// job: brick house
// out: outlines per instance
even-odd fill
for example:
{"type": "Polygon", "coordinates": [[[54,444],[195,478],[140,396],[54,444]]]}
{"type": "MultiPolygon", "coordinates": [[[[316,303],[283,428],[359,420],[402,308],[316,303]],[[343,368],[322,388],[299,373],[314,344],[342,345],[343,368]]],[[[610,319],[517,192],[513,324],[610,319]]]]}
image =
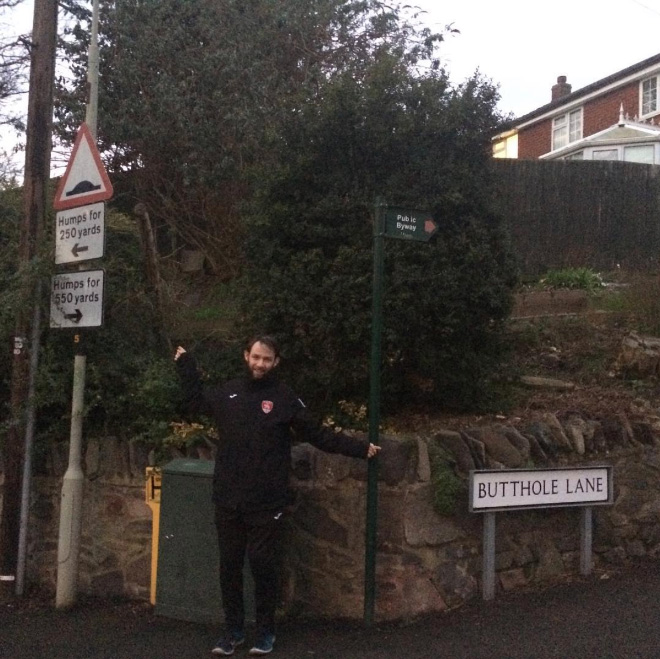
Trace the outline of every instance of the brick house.
{"type": "Polygon", "coordinates": [[[493,138],[493,157],[539,159],[623,160],[660,165],[660,54],[658,54],[573,92],[565,76],[560,76],[551,89],[551,102],[505,125],[503,131],[493,138]]]}

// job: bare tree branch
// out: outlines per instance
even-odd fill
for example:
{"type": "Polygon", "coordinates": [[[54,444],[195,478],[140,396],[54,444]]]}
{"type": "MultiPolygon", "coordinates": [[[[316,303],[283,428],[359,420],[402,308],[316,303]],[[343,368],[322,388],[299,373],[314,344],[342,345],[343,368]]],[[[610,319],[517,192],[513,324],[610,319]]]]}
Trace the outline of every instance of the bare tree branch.
{"type": "MultiPolygon", "coordinates": [[[[10,124],[21,130],[22,123],[11,106],[14,99],[21,94],[25,93],[27,86],[30,57],[31,39],[26,35],[3,35],[0,39],[0,124],[10,124]]],[[[5,12],[9,15],[12,10],[20,4],[20,0],[0,0],[0,13],[5,12]]]]}

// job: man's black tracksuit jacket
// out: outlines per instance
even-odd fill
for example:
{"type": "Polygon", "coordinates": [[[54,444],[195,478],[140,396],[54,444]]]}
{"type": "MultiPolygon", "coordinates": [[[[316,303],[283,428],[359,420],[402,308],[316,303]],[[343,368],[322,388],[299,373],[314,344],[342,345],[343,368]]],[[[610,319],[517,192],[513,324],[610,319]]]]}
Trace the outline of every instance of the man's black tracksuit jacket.
{"type": "Polygon", "coordinates": [[[293,432],[297,441],[305,441],[326,452],[343,454],[352,457],[367,458],[368,440],[348,436],[318,425],[313,419],[305,406],[292,390],[271,374],[262,379],[255,380],[247,377],[231,380],[216,388],[204,388],[198,373],[194,358],[188,353],[184,353],[176,360],[187,404],[191,411],[209,416],[214,420],[219,438],[216,456],[213,486],[213,500],[218,506],[247,512],[281,508],[287,502],[293,432]]]}

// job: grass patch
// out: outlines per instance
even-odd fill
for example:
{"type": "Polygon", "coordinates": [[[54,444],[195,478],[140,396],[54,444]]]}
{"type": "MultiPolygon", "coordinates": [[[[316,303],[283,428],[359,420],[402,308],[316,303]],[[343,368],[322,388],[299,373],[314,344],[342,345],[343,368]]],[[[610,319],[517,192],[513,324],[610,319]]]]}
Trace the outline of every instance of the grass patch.
{"type": "Polygon", "coordinates": [[[581,267],[579,268],[566,268],[558,270],[550,270],[546,274],[540,281],[540,285],[546,288],[583,290],[588,292],[592,292],[603,287],[603,282],[601,276],[590,268],[581,267]]]}

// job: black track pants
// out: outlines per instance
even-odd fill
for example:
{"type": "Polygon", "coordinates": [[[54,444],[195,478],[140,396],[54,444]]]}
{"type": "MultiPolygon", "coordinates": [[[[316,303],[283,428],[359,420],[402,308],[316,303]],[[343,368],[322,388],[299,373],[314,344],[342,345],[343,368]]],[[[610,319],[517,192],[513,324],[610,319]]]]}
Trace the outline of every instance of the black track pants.
{"type": "Polygon", "coordinates": [[[246,552],[255,585],[255,596],[257,629],[261,632],[275,633],[275,614],[279,591],[280,556],[282,540],[283,514],[281,510],[276,510],[244,513],[216,506],[216,525],[218,536],[220,559],[220,581],[226,625],[229,630],[244,630],[243,569],[246,552]]]}

